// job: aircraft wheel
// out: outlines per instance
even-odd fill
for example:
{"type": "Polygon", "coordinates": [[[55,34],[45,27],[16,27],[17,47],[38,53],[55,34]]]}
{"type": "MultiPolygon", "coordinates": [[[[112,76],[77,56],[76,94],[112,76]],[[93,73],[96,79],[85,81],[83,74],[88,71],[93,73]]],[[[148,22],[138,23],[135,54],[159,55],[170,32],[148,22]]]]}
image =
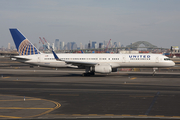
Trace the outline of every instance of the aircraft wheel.
{"type": "Polygon", "coordinates": [[[34,68],[34,66],[30,66],[30,68],[34,68]]]}
{"type": "Polygon", "coordinates": [[[83,73],[82,76],[87,76],[87,73],[83,73]]]}
{"type": "Polygon", "coordinates": [[[91,72],[90,75],[95,75],[95,73],[93,72],[91,72]]]}
{"type": "Polygon", "coordinates": [[[93,72],[89,72],[87,73],[83,73],[82,76],[88,76],[95,75],[95,73],[93,72]]]}

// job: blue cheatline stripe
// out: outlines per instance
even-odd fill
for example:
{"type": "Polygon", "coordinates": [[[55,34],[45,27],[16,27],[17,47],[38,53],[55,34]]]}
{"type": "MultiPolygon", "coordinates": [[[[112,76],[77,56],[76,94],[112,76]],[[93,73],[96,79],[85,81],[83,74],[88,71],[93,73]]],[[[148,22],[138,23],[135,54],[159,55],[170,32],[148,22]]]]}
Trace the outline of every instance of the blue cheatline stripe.
{"type": "Polygon", "coordinates": [[[157,93],[152,102],[150,106],[146,112],[145,115],[148,115],[155,102],[156,101],[158,96],[160,93],[161,92],[157,92],[157,93]]]}

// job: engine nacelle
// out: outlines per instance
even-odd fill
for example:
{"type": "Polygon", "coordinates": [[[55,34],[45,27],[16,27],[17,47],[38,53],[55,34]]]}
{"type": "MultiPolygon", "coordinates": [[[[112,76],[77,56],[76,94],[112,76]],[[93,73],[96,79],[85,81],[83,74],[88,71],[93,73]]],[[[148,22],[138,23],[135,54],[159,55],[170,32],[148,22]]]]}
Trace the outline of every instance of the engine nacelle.
{"type": "Polygon", "coordinates": [[[94,71],[98,73],[101,73],[106,74],[111,73],[112,69],[110,65],[97,65],[94,67],[94,71]]]}

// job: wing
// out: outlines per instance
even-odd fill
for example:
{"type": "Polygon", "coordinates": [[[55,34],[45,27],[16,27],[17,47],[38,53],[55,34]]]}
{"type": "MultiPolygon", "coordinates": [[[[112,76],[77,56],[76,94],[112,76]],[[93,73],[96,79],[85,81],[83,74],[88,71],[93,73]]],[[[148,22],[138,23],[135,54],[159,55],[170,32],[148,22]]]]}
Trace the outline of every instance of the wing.
{"type": "Polygon", "coordinates": [[[65,63],[70,64],[77,66],[93,66],[97,64],[98,63],[93,62],[89,62],[77,61],[64,61],[65,63]]]}
{"type": "Polygon", "coordinates": [[[78,61],[68,61],[60,59],[58,57],[54,51],[52,49],[52,52],[54,56],[55,59],[59,61],[63,61],[68,64],[71,64],[75,66],[94,66],[98,63],[94,62],[90,62],[78,61]]]}

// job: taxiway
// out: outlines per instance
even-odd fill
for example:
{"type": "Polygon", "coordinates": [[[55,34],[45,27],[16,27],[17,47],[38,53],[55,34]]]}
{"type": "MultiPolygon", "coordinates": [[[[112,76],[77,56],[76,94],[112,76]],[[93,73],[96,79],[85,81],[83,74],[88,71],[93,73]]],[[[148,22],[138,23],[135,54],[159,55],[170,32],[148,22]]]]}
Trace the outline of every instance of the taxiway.
{"type": "Polygon", "coordinates": [[[85,77],[81,76],[83,70],[69,69],[63,69],[43,68],[39,67],[29,68],[29,66],[22,65],[18,67],[14,63],[7,66],[3,64],[0,69],[0,119],[23,119],[27,118],[46,119],[71,119],[90,118],[97,119],[101,118],[105,119],[112,118],[117,119],[115,118],[142,119],[146,118],[167,119],[180,119],[180,101],[179,103],[180,95],[180,74],[179,69],[175,69],[171,68],[158,71],[153,77],[152,75],[152,71],[142,70],[138,72],[120,71],[108,75],[98,74],[95,76],[91,76],[85,77]]]}

